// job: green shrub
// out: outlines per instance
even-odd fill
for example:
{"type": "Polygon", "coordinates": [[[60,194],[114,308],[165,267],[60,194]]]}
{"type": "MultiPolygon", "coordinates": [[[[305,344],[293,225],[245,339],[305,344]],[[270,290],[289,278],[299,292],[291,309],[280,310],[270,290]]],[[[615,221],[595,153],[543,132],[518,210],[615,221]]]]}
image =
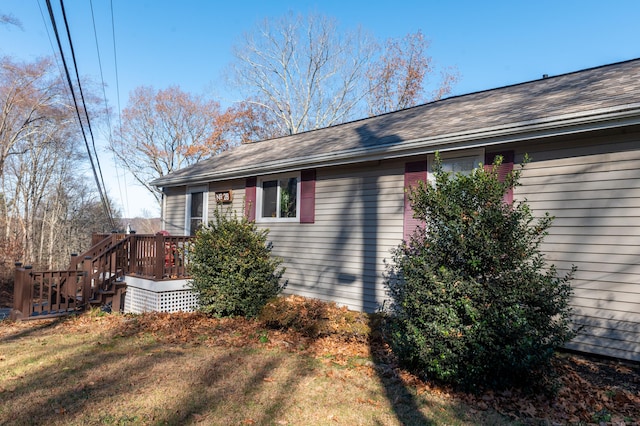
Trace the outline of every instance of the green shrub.
{"type": "Polygon", "coordinates": [[[191,275],[190,286],[197,295],[200,310],[213,316],[256,316],[267,301],[281,292],[286,284],[280,283],[285,268],[280,268],[282,260],[271,256],[272,244],[267,242],[268,230],[259,230],[254,223],[229,212],[225,213],[215,210],[215,219],[196,233],[195,239],[188,249],[189,271],[191,275]]]}
{"type": "Polygon", "coordinates": [[[575,268],[564,277],[558,277],[554,265],[547,266],[539,247],[553,220],[548,213],[536,220],[526,202],[504,203],[503,197],[507,190],[518,185],[520,171],[510,173],[501,183],[496,172],[501,160],[489,171],[480,168],[468,175],[447,173],[443,171],[438,157],[435,171],[435,184],[421,184],[409,195],[416,216],[425,223],[412,237],[394,250],[391,263],[387,268],[386,284],[391,297],[390,316],[385,329],[393,349],[404,363],[429,377],[470,388],[481,386],[501,387],[532,382],[548,371],[554,350],[575,336],[569,318],[570,281],[575,268]]]}

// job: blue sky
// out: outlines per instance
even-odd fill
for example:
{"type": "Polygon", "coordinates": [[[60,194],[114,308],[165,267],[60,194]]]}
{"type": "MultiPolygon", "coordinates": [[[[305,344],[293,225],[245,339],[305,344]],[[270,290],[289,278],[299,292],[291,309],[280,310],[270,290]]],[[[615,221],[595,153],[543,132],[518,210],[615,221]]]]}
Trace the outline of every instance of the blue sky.
{"type": "MultiPolygon", "coordinates": [[[[226,104],[240,98],[225,86],[223,73],[231,58],[232,46],[259,21],[267,17],[277,17],[287,13],[319,13],[334,17],[343,28],[352,29],[360,25],[379,39],[398,37],[420,29],[431,42],[429,53],[438,67],[455,66],[462,77],[452,93],[458,95],[536,79],[545,74],[554,75],[619,61],[640,57],[640,0],[594,1],[590,0],[482,1],[333,1],[280,1],[110,0],[66,0],[65,6],[80,73],[100,82],[100,74],[93,23],[94,18],[108,102],[114,108],[126,106],[129,92],[140,85],[151,85],[158,89],[178,84],[185,91],[210,95],[226,104]],[[117,55],[114,55],[111,8],[113,12],[117,55]],[[116,91],[115,65],[117,60],[119,91],[116,91]]],[[[50,28],[45,0],[0,0],[0,14],[11,14],[22,22],[23,28],[0,26],[0,55],[10,55],[26,60],[54,53],[46,30],[50,28]]],[[[110,195],[122,206],[125,216],[138,216],[145,210],[152,215],[160,214],[152,198],[128,176],[116,171],[116,164],[112,156],[101,150],[100,159],[110,195]]],[[[59,10],[59,0],[51,0],[55,10],[59,10]]]]}

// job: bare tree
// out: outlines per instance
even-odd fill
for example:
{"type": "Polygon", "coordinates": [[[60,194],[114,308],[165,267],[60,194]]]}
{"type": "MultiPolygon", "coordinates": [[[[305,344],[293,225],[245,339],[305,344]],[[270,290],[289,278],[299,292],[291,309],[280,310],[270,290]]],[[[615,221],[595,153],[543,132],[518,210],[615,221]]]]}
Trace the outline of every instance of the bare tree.
{"type": "MultiPolygon", "coordinates": [[[[263,112],[257,116],[275,124],[266,127],[276,131],[276,135],[286,135],[333,125],[357,118],[396,110],[415,105],[428,99],[426,88],[427,77],[434,72],[431,59],[426,54],[428,45],[421,32],[409,34],[401,40],[388,40],[382,49],[380,43],[360,29],[347,32],[340,31],[335,20],[321,15],[304,16],[289,14],[277,20],[264,20],[234,48],[235,61],[231,67],[232,83],[242,90],[249,103],[263,112]]],[[[436,98],[446,95],[457,78],[453,72],[445,71],[441,84],[433,93],[436,98]]]]}
{"type": "MultiPolygon", "coordinates": [[[[80,132],[75,109],[70,105],[67,86],[60,80],[58,70],[48,58],[30,62],[17,62],[7,58],[0,58],[0,223],[1,227],[0,246],[11,248],[12,259],[0,256],[0,263],[19,260],[43,266],[62,266],[68,262],[68,255],[64,255],[70,248],[70,241],[75,238],[65,231],[71,227],[68,211],[81,201],[78,193],[71,189],[76,181],[85,182],[86,153],[79,148],[80,132]]],[[[85,92],[85,100],[91,100],[96,98],[89,92],[85,92]]],[[[82,232],[90,227],[85,225],[76,228],[82,232]]],[[[84,240],[83,249],[90,241],[90,236],[84,240]]],[[[101,223],[107,222],[101,217],[101,223]]]]}
{"type": "Polygon", "coordinates": [[[156,178],[209,157],[227,148],[233,141],[231,135],[235,120],[235,111],[221,113],[219,103],[181,91],[179,87],[174,86],[164,90],[156,90],[150,87],[138,87],[130,96],[129,103],[122,113],[122,127],[116,131],[116,136],[111,142],[109,148],[140,184],[149,190],[159,203],[162,195],[148,183],[156,178]]]}
{"type": "MultiPolygon", "coordinates": [[[[79,253],[87,248],[93,233],[107,233],[112,231],[111,224],[106,215],[98,194],[88,185],[86,180],[79,179],[75,177],[60,187],[59,199],[57,201],[60,205],[60,215],[58,228],[58,233],[64,234],[65,245],[61,247],[60,254],[53,255],[55,260],[61,257],[68,259],[70,253],[79,253]]],[[[122,214],[111,204],[110,209],[117,220],[122,214]]]]}
{"type": "Polygon", "coordinates": [[[19,143],[37,135],[49,132],[48,124],[54,119],[70,116],[71,110],[68,105],[66,88],[54,69],[52,60],[48,58],[38,60],[32,63],[16,62],[7,57],[0,58],[0,127],[0,176],[3,172],[6,160],[10,155],[24,154],[25,150],[31,149],[29,145],[19,143]]]}
{"type": "Polygon", "coordinates": [[[40,129],[19,140],[15,147],[22,152],[22,155],[11,156],[7,158],[3,182],[5,194],[10,195],[11,204],[10,219],[13,223],[13,229],[21,239],[26,259],[34,263],[51,267],[53,263],[51,247],[56,244],[65,245],[58,237],[58,231],[65,226],[65,217],[63,213],[66,204],[73,201],[63,197],[69,192],[64,189],[73,179],[82,179],[83,169],[79,165],[77,149],[78,144],[77,125],[70,110],[66,116],[52,116],[40,123],[40,129]]]}
{"type": "Polygon", "coordinates": [[[278,20],[265,20],[250,33],[245,34],[243,42],[234,49],[236,60],[232,67],[233,82],[240,88],[246,89],[245,94],[249,102],[264,110],[268,119],[277,124],[279,135],[291,134],[341,123],[354,117],[354,111],[365,95],[366,70],[375,53],[376,42],[361,30],[343,33],[339,31],[335,20],[319,15],[304,16],[289,14],[278,20]]]}
{"type": "Polygon", "coordinates": [[[45,174],[44,169],[40,170],[38,164],[26,164],[39,154],[33,152],[35,140],[41,145],[48,143],[52,133],[67,127],[71,121],[71,111],[66,101],[66,90],[53,66],[53,62],[46,58],[31,62],[18,62],[4,56],[0,61],[0,175],[2,186],[3,204],[2,213],[2,243],[12,247],[20,247],[20,254],[27,257],[23,260],[32,261],[34,252],[33,225],[33,207],[41,193],[24,191],[29,182],[34,183],[34,175],[38,173],[45,174]],[[29,200],[25,201],[24,194],[29,195],[29,200]],[[8,162],[16,161],[7,168],[8,162]],[[23,166],[16,166],[18,161],[23,166]]]}
{"type": "Polygon", "coordinates": [[[231,129],[233,139],[242,143],[249,143],[257,141],[264,140],[280,136],[281,132],[277,123],[267,110],[256,103],[248,101],[243,101],[232,106],[228,111],[234,119],[234,123],[231,129]]]}
{"type": "Polygon", "coordinates": [[[428,101],[440,99],[451,92],[452,85],[458,80],[458,74],[453,70],[446,70],[442,72],[442,79],[436,89],[431,95],[431,100],[426,96],[425,85],[427,79],[433,72],[432,58],[425,54],[430,44],[425,39],[421,31],[407,35],[402,39],[391,39],[387,40],[384,50],[368,70],[369,88],[367,95],[368,112],[370,116],[377,115],[410,107],[428,101]]]}

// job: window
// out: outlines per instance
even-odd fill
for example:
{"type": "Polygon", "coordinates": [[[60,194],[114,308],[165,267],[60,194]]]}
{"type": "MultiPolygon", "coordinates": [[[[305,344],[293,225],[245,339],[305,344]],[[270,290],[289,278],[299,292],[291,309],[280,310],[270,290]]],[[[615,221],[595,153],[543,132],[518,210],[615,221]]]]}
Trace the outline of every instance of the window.
{"type": "Polygon", "coordinates": [[[186,233],[189,235],[195,235],[196,231],[206,223],[207,219],[207,186],[203,187],[192,187],[187,189],[186,212],[186,233]]]}
{"type": "MultiPolygon", "coordinates": [[[[474,169],[480,166],[484,161],[484,150],[480,149],[481,150],[465,151],[460,152],[458,151],[441,153],[440,155],[443,171],[447,172],[469,174],[474,169]]],[[[433,171],[435,160],[435,155],[430,155],[428,158],[428,179],[431,183],[435,181],[435,176],[433,171]]]]}
{"type": "MultiPolygon", "coordinates": [[[[274,176],[261,178],[259,183],[257,177],[247,177],[245,185],[245,197],[244,213],[248,220],[253,221],[294,221],[303,224],[315,224],[315,203],[316,169],[305,169],[296,174],[291,174],[280,176],[274,176]],[[281,196],[280,188],[288,188],[289,179],[297,179],[296,192],[293,191],[293,180],[287,192],[289,196],[288,207],[282,210],[296,213],[294,217],[285,217],[277,206],[282,205],[282,200],[278,201],[278,196],[281,196]],[[275,189],[271,188],[271,202],[270,207],[262,208],[262,184],[269,181],[275,189]],[[267,215],[263,217],[263,210],[266,210],[267,215]],[[257,198],[260,193],[260,206],[257,198]],[[290,199],[295,193],[295,200],[290,199]]],[[[266,190],[269,191],[269,183],[266,190]]]]}
{"type": "Polygon", "coordinates": [[[257,205],[259,214],[258,221],[298,221],[299,215],[299,202],[300,194],[299,175],[287,175],[266,177],[258,180],[258,184],[257,205]]]}
{"type": "MultiPolygon", "coordinates": [[[[427,156],[427,162],[423,159],[418,161],[409,162],[405,164],[404,181],[404,187],[405,191],[404,200],[403,225],[403,237],[407,242],[418,226],[424,225],[421,221],[413,217],[414,211],[409,199],[409,188],[414,187],[421,181],[427,181],[433,184],[435,181],[435,176],[433,172],[436,155],[432,154],[427,156]]],[[[440,155],[443,170],[448,172],[469,174],[474,169],[480,166],[484,161],[484,149],[445,152],[440,155]]]]}

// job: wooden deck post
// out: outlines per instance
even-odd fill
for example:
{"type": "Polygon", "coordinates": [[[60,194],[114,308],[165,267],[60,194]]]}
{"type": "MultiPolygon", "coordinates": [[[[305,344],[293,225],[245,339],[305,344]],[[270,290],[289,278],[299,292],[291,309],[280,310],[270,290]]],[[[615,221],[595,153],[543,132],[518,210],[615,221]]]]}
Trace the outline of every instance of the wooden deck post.
{"type": "Polygon", "coordinates": [[[13,320],[19,320],[28,317],[31,313],[31,304],[33,296],[33,286],[30,279],[31,266],[26,265],[22,268],[22,263],[17,262],[14,276],[14,298],[13,309],[10,314],[10,318],[13,320]]]}
{"type": "Polygon", "coordinates": [[[34,294],[34,287],[31,279],[31,275],[32,265],[25,265],[20,272],[20,278],[22,290],[22,304],[21,311],[23,316],[26,317],[30,316],[32,309],[32,303],[34,294]]]}
{"type": "Polygon", "coordinates": [[[70,264],[70,269],[77,269],[77,265],[78,265],[80,261],[77,253],[71,253],[70,256],[70,261],[69,266],[70,264]]]}
{"type": "Polygon", "coordinates": [[[155,235],[155,262],[154,275],[155,279],[161,279],[164,277],[165,257],[165,240],[164,235],[159,233],[155,235]]]}
{"type": "Polygon", "coordinates": [[[85,256],[82,265],[83,274],[82,295],[82,302],[85,309],[89,307],[91,296],[92,265],[92,256],[85,256]]]}
{"type": "Polygon", "coordinates": [[[14,285],[13,308],[10,313],[10,319],[14,320],[18,320],[22,318],[22,296],[23,298],[22,290],[23,282],[21,274],[23,270],[21,262],[15,262],[14,281],[14,285]]]}
{"type": "Polygon", "coordinates": [[[128,272],[130,273],[139,274],[138,255],[137,241],[137,237],[134,233],[133,235],[129,235],[129,268],[128,272]]]}

